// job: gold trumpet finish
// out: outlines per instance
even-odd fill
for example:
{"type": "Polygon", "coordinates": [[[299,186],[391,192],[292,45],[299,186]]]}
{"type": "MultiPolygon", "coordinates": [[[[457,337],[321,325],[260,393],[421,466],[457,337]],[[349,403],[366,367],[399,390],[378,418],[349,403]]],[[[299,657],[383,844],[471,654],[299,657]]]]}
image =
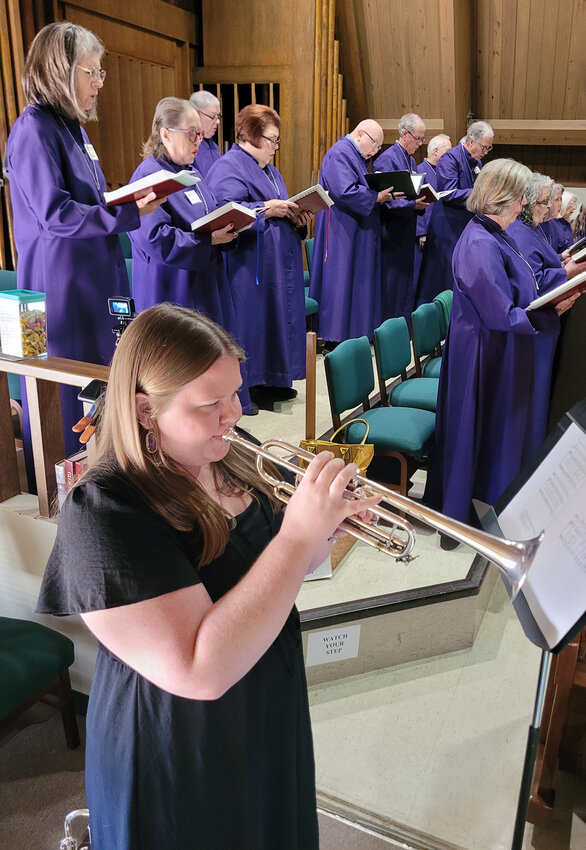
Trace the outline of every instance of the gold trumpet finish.
{"type": "MultiPolygon", "coordinates": [[[[352,480],[346,492],[349,499],[359,499],[377,495],[393,507],[412,516],[440,532],[469,546],[493,563],[500,571],[511,598],[515,598],[523,583],[543,537],[543,533],[534,538],[524,541],[512,541],[497,537],[439,513],[358,474],[352,480]]],[[[350,517],[339,526],[349,534],[375,548],[389,554],[397,560],[407,562],[413,560],[411,553],[415,544],[415,531],[409,522],[378,505],[370,509],[377,521],[381,520],[391,527],[385,527],[363,521],[358,517],[350,517]]],[[[272,486],[276,497],[286,503],[296,490],[295,486],[272,475],[263,465],[265,459],[302,477],[306,471],[287,459],[278,457],[268,449],[277,448],[289,452],[292,457],[299,457],[311,461],[315,456],[309,452],[281,440],[268,440],[258,446],[242,437],[233,429],[229,429],[223,436],[225,440],[238,445],[256,456],[256,464],[259,475],[272,486]]]]}

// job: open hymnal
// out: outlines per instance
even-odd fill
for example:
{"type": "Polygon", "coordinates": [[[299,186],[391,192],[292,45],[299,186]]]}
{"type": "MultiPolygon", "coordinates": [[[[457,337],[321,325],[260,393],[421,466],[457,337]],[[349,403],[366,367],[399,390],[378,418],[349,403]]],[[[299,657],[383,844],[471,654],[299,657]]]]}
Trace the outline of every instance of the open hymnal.
{"type": "Polygon", "coordinates": [[[543,540],[528,571],[520,592],[523,596],[541,633],[551,650],[558,645],[583,617],[586,610],[586,433],[574,420],[554,445],[543,460],[498,516],[499,527],[507,538],[520,540],[531,538],[544,531],[543,540]]]}
{"type": "Polygon", "coordinates": [[[586,272],[582,272],[571,279],[567,281],[534,300],[527,306],[526,310],[532,310],[547,306],[551,307],[562,301],[576,292],[580,293],[586,291],[586,272]]]}
{"type": "Polygon", "coordinates": [[[184,188],[188,188],[193,186],[201,180],[191,171],[184,170],[177,172],[162,169],[114,190],[103,194],[108,205],[122,204],[138,200],[155,191],[157,198],[165,197],[184,188]]]}
{"type": "Polygon", "coordinates": [[[450,195],[456,190],[454,189],[439,191],[434,188],[431,184],[425,183],[420,188],[419,197],[426,201],[428,203],[434,203],[445,197],[450,195]]]}
{"type": "Polygon", "coordinates": [[[333,205],[333,202],[328,193],[321,185],[317,184],[301,192],[294,196],[289,198],[289,200],[296,203],[302,211],[314,213],[333,205]]]}
{"type": "Polygon", "coordinates": [[[221,229],[232,223],[235,231],[239,231],[249,227],[253,224],[259,211],[247,208],[235,202],[228,202],[206,215],[195,220],[191,225],[191,231],[212,232],[221,229]]]}

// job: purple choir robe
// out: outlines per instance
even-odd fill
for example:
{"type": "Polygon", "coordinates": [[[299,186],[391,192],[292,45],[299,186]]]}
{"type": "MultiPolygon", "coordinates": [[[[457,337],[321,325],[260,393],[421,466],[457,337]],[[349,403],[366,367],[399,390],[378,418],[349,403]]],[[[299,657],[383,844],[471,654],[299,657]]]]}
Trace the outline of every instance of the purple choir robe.
{"type": "Polygon", "coordinates": [[[561,253],[573,244],[575,241],[571,224],[562,217],[551,220],[554,226],[557,230],[558,248],[558,252],[561,253]]]}
{"type": "MultiPolygon", "coordinates": [[[[427,235],[433,204],[431,204],[417,217],[416,228],[416,237],[414,253],[414,266],[413,273],[414,287],[416,287],[419,276],[423,255],[425,248],[422,250],[419,246],[419,237],[427,235]]],[[[424,182],[427,183],[437,190],[437,175],[436,166],[434,166],[425,159],[422,163],[417,166],[417,172],[425,174],[424,182]]]]}
{"type": "MultiPolygon", "coordinates": [[[[529,226],[518,219],[507,228],[507,233],[514,241],[523,257],[528,261],[534,273],[538,292],[541,295],[567,281],[567,274],[561,264],[559,256],[541,232],[540,227],[529,226]]],[[[546,436],[549,411],[554,357],[560,329],[556,326],[550,334],[542,333],[537,336],[535,342],[535,368],[534,417],[533,421],[535,436],[535,441],[538,445],[546,436]]]]}
{"type": "Polygon", "coordinates": [[[201,142],[195,158],[194,163],[201,175],[205,177],[213,164],[222,156],[218,146],[214,140],[203,138],[201,142]]]}
{"type": "Polygon", "coordinates": [[[562,254],[562,250],[559,246],[560,236],[558,228],[556,223],[557,219],[551,219],[538,226],[538,229],[551,246],[558,254],[562,254]]]}
{"type": "MultiPolygon", "coordinates": [[[[417,221],[419,217],[415,208],[415,202],[411,200],[394,200],[381,205],[381,266],[382,316],[383,320],[400,316],[408,317],[413,310],[414,296],[413,268],[417,221]]],[[[416,160],[396,141],[390,147],[377,157],[373,167],[374,171],[390,171],[405,170],[413,172],[417,171],[416,160]]]]}
{"type": "MultiPolygon", "coordinates": [[[[291,381],[305,377],[305,301],[301,241],[297,228],[288,220],[276,217],[267,218],[260,212],[253,227],[240,233],[234,249],[224,254],[227,274],[231,289],[238,328],[237,338],[247,353],[249,386],[265,385],[279,387],[291,386],[291,381]]],[[[235,143],[228,152],[214,163],[207,176],[207,181],[217,200],[218,206],[232,200],[252,209],[261,209],[265,201],[277,198],[287,200],[288,194],[282,176],[274,166],[260,167],[256,160],[235,143]]]]}
{"type": "MultiPolygon", "coordinates": [[[[191,229],[191,222],[217,208],[216,198],[202,179],[196,186],[173,194],[151,214],[142,217],[140,228],[130,233],[133,259],[132,271],[134,300],[137,312],[167,301],[200,311],[215,321],[237,338],[238,333],[231,293],[224,266],[221,248],[211,245],[211,233],[196,234],[191,229]]],[[[164,158],[158,159],[151,155],[141,163],[132,176],[133,181],[163,168],[177,173],[185,167],[164,158]]],[[[247,364],[242,364],[243,387],[239,394],[244,413],[252,407],[247,388],[247,364]]],[[[197,168],[193,170],[200,176],[197,168]]]]}
{"type": "Polygon", "coordinates": [[[539,445],[534,428],[534,384],[535,340],[542,333],[552,333],[560,326],[557,314],[552,308],[526,313],[524,307],[537,296],[535,277],[511,238],[487,217],[476,217],[466,226],[453,254],[454,296],[450,323],[442,361],[436,417],[435,451],[430,463],[426,501],[440,507],[443,513],[468,523],[478,524],[471,504],[474,497],[492,505],[515,477],[524,463],[530,459],[539,445]]]}
{"type": "Polygon", "coordinates": [[[365,335],[371,338],[375,328],[381,325],[380,215],[377,192],[368,187],[365,178],[367,163],[352,140],[342,136],[325,155],[321,166],[320,183],[329,193],[335,205],[316,214],[315,238],[309,295],[318,301],[320,337],[329,341],[340,341],[365,335]]]}
{"type": "MultiPolygon", "coordinates": [[[[112,330],[115,322],[109,314],[107,300],[111,296],[130,296],[130,286],[118,234],[138,227],[141,221],[135,203],[108,207],[102,197],[107,185],[97,159],[90,158],[88,136],[78,121],[59,115],[48,106],[28,106],[13,125],[8,142],[8,167],[18,261],[17,274],[18,287],[46,293],[47,328],[47,348],[50,355],[108,365],[114,352],[115,340],[112,330]]],[[[62,394],[63,419],[67,453],[80,450],[79,438],[69,430],[82,414],[82,406],[76,399],[77,390],[63,389],[62,394]]]]}
{"type": "Polygon", "coordinates": [[[473,158],[461,143],[446,152],[440,159],[437,166],[437,187],[438,191],[454,190],[450,196],[433,204],[427,235],[427,241],[417,285],[416,306],[432,301],[437,294],[447,289],[453,289],[452,256],[457,241],[472,216],[466,209],[466,202],[472,190],[476,177],[482,166],[481,161],[473,158]]]}

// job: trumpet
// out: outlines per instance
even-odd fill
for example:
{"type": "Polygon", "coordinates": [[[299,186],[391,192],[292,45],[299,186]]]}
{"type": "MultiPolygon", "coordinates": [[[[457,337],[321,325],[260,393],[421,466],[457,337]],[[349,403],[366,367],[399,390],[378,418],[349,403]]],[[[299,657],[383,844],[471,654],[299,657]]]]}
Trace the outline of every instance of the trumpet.
{"type": "MultiPolygon", "coordinates": [[[[543,538],[543,533],[525,541],[513,541],[498,537],[446,516],[378,483],[356,474],[348,486],[344,497],[350,499],[362,499],[378,495],[389,505],[421,521],[439,532],[468,545],[498,568],[511,598],[516,598],[543,538]]],[[[340,527],[343,531],[402,562],[409,562],[415,558],[412,554],[416,539],[415,531],[411,523],[379,505],[369,509],[375,518],[374,522],[367,522],[356,516],[347,518],[340,527]],[[380,520],[386,525],[379,525],[380,520]]],[[[280,440],[266,440],[259,447],[243,437],[234,429],[229,428],[223,436],[224,440],[239,446],[256,457],[256,467],[261,478],[271,486],[276,497],[286,504],[295,492],[295,486],[272,474],[264,465],[265,460],[303,477],[305,470],[288,459],[277,456],[269,449],[277,449],[287,452],[290,456],[310,461],[315,457],[310,452],[280,440]]]]}

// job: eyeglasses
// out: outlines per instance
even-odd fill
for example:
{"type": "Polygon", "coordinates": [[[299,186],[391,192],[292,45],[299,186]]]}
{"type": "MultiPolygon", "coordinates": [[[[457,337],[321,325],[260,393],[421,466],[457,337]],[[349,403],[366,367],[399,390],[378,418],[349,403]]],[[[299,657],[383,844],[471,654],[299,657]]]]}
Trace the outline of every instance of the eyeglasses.
{"type": "Polygon", "coordinates": [[[382,146],[382,144],[377,143],[371,135],[365,130],[361,131],[371,140],[375,148],[375,152],[379,150],[382,146]]]}
{"type": "Polygon", "coordinates": [[[547,206],[550,204],[550,200],[548,199],[544,199],[546,200],[539,200],[535,201],[535,205],[540,205],[547,206]]]}
{"type": "Polygon", "coordinates": [[[484,154],[488,153],[489,152],[493,149],[493,145],[483,145],[478,143],[481,150],[484,154]]]}
{"type": "Polygon", "coordinates": [[[204,135],[203,131],[189,130],[178,128],[165,128],[170,132],[180,133],[184,133],[193,144],[199,139],[200,141],[204,135]]]}
{"type": "Polygon", "coordinates": [[[270,143],[273,148],[277,148],[280,144],[281,140],[280,137],[273,139],[264,135],[262,137],[270,143]]]}
{"type": "Polygon", "coordinates": [[[406,131],[407,133],[412,136],[413,139],[419,143],[423,143],[426,141],[426,137],[419,137],[414,135],[411,131],[407,130],[406,131]]]}
{"type": "Polygon", "coordinates": [[[198,110],[199,115],[203,115],[209,119],[213,122],[218,121],[219,123],[222,119],[222,116],[220,112],[216,115],[210,115],[200,110],[198,110]]]}
{"type": "Polygon", "coordinates": [[[103,83],[106,77],[106,70],[102,69],[88,69],[81,66],[77,65],[78,68],[86,73],[93,80],[98,80],[103,83]]]}

